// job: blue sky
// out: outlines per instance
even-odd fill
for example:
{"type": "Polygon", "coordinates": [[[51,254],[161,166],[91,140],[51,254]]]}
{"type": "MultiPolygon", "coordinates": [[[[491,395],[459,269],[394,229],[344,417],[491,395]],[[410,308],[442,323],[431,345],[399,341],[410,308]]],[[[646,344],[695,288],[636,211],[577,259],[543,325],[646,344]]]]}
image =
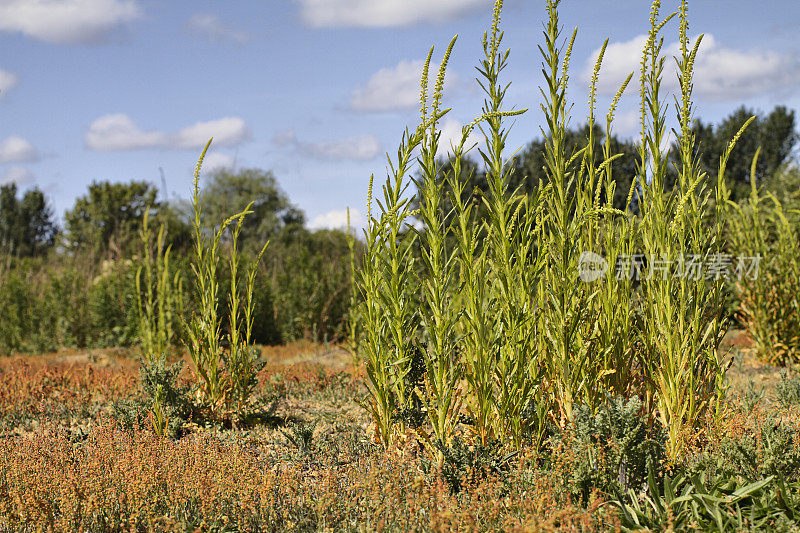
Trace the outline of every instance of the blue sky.
{"type": "MultiPolygon", "coordinates": [[[[347,206],[363,214],[369,175],[385,176],[385,151],[394,152],[404,127],[416,125],[417,83],[421,61],[432,44],[439,58],[451,37],[460,34],[451,62],[445,103],[454,109],[443,124],[446,138],[475,116],[482,100],[474,79],[474,67],[481,54],[480,39],[491,15],[491,0],[270,0],[263,2],[191,0],[0,0],[0,182],[16,181],[21,189],[36,185],[45,191],[60,216],[93,180],[148,180],[161,187],[162,168],[169,197],[188,196],[193,166],[207,137],[216,137],[207,166],[255,167],[273,170],[281,186],[306,213],[312,227],[340,226],[347,206]]],[[[704,33],[696,83],[697,116],[716,122],[742,103],[765,112],[780,104],[800,110],[800,2],[796,0],[690,0],[691,34],[704,33]]],[[[611,39],[600,81],[602,110],[616,86],[637,63],[641,37],[647,29],[649,0],[562,0],[561,19],[568,29],[579,26],[571,74],[574,124],[585,121],[588,65],[606,36],[611,39]]],[[[545,2],[530,0],[507,0],[504,13],[505,44],[512,49],[507,77],[513,84],[507,95],[508,106],[533,110],[516,120],[509,142],[519,148],[538,135],[540,62],[536,45],[540,44],[545,2]]],[[[618,114],[617,133],[626,137],[636,132],[636,93],[629,89],[618,114]]],[[[665,45],[668,49],[677,39],[677,24],[667,28],[665,45]]],[[[663,12],[677,8],[677,0],[665,1],[663,12]]]]}

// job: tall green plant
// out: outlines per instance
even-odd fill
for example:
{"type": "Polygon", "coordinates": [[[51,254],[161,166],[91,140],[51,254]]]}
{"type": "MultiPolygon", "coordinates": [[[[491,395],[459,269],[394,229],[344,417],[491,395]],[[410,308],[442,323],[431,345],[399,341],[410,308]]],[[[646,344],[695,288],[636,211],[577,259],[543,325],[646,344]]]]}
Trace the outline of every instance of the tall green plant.
{"type": "MultiPolygon", "coordinates": [[[[168,351],[176,339],[173,324],[183,307],[182,279],[179,271],[171,275],[170,262],[171,246],[165,246],[165,226],[161,224],[154,240],[152,230],[149,224],[149,208],[144,214],[139,234],[142,246],[142,257],[143,265],[137,269],[135,279],[140,342],[143,356],[141,373],[143,381],[147,376],[176,375],[182,366],[182,362],[176,363],[171,372],[166,371],[166,366],[168,351]]],[[[169,421],[169,416],[165,408],[165,396],[162,384],[158,384],[156,393],[152,398],[151,419],[154,430],[161,438],[165,434],[169,421]]]]}
{"type": "Polygon", "coordinates": [[[724,151],[716,184],[709,181],[698,165],[692,128],[692,75],[699,42],[689,44],[687,3],[680,4],[680,95],[676,100],[679,128],[677,184],[667,184],[666,111],[661,88],[664,65],[662,29],[674,15],[660,19],[660,0],[654,1],[640,75],[642,134],[637,175],[626,194],[626,206],[639,205],[640,217],[614,208],[617,182],[612,137],[614,115],[632,73],[616,93],[606,116],[605,142],[596,139],[596,89],[607,40],[592,72],[586,145],[573,149],[566,139],[571,106],[566,98],[574,33],[563,39],[556,0],[547,1],[548,19],[542,45],[545,183],[538,183],[530,195],[514,188],[507,152],[508,118],[524,111],[506,111],[504,101],[508,85],[500,79],[511,51],[501,49],[500,13],[504,2],[496,0],[491,28],[484,35],[478,82],[486,94],[481,116],[464,128],[450,155],[448,172],[437,162],[439,106],[447,52],[434,89],[432,111],[425,103],[430,53],[422,77],[422,123],[413,135],[406,131],[385,186],[379,216],[369,215],[364,263],[358,275],[359,321],[358,350],[366,362],[369,409],[380,441],[389,445],[395,423],[421,397],[434,435],[442,446],[455,431],[461,397],[474,435],[484,447],[500,442],[518,447],[527,435],[540,443],[548,418],[567,426],[579,404],[594,412],[611,396],[643,396],[642,410],[665,426],[672,458],[679,454],[684,433],[717,405],[723,391],[724,367],[717,358],[717,348],[724,330],[724,271],[696,270],[723,258],[722,221],[728,192],[724,187],[724,166],[741,130],[724,151]],[[472,131],[479,126],[486,144],[479,149],[486,172],[487,190],[470,198],[471,177],[464,164],[472,131]],[[405,190],[411,155],[419,147],[418,211],[411,214],[405,190]],[[425,379],[418,379],[413,357],[420,352],[425,362],[425,379]],[[420,219],[416,231],[408,231],[412,215],[420,219]]]}
{"type": "Polygon", "coordinates": [[[539,361],[534,346],[533,295],[541,266],[536,257],[534,223],[538,208],[537,197],[529,198],[510,188],[512,168],[506,147],[509,132],[507,119],[526,110],[504,110],[504,100],[508,85],[501,81],[501,75],[507,66],[510,50],[501,50],[503,34],[500,30],[502,0],[496,2],[491,26],[482,39],[484,57],[477,68],[480,76],[479,82],[485,94],[482,120],[479,124],[486,145],[478,149],[487,172],[488,192],[484,200],[486,211],[484,244],[487,248],[485,260],[487,290],[486,303],[490,328],[488,342],[477,355],[490,358],[480,362],[476,369],[481,373],[472,379],[483,384],[492,383],[492,433],[499,439],[512,441],[517,447],[530,426],[540,426],[531,422],[526,409],[534,401],[539,375],[539,361]]]}
{"type": "MultiPolygon", "coordinates": [[[[620,276],[616,271],[616,265],[635,254],[637,230],[635,217],[630,212],[614,209],[617,182],[614,173],[614,161],[622,156],[612,152],[612,139],[614,115],[620,100],[633,75],[629,75],[617,91],[606,115],[605,139],[602,148],[602,163],[595,169],[594,144],[594,131],[597,81],[607,43],[607,39],[599,54],[591,80],[589,127],[589,137],[584,157],[589,187],[594,199],[593,208],[600,215],[589,219],[586,239],[590,251],[600,253],[612,271],[600,280],[595,301],[597,318],[598,355],[593,362],[592,371],[597,375],[594,393],[607,392],[614,396],[631,396],[637,393],[633,379],[636,338],[634,329],[633,280],[630,276],[620,276]]],[[[625,208],[630,208],[638,182],[634,177],[626,194],[625,208]]],[[[596,407],[598,402],[596,395],[591,403],[596,407]]]]}
{"type": "Polygon", "coordinates": [[[462,362],[463,376],[467,383],[465,407],[471,418],[473,431],[484,447],[495,439],[494,428],[494,374],[495,361],[492,351],[494,331],[491,313],[486,304],[488,300],[487,271],[487,247],[478,245],[485,233],[478,220],[478,204],[466,198],[465,191],[473,176],[462,165],[465,154],[465,145],[474,127],[474,123],[464,128],[460,142],[453,147],[452,162],[452,172],[447,176],[448,190],[454,210],[453,224],[451,230],[456,244],[458,303],[462,313],[457,325],[462,362]]]}
{"type": "Polygon", "coordinates": [[[256,258],[248,267],[243,294],[239,274],[241,260],[238,246],[245,216],[251,213],[252,201],[240,214],[231,232],[231,239],[229,261],[231,276],[228,298],[229,308],[229,347],[226,359],[230,392],[229,403],[235,403],[236,412],[240,412],[246,404],[257,383],[257,373],[261,367],[258,363],[258,353],[252,342],[254,314],[253,316],[254,303],[253,294],[258,266],[269,243],[265,243],[256,258]]]}
{"type": "Polygon", "coordinates": [[[357,278],[361,299],[360,311],[362,331],[358,350],[365,362],[367,388],[369,396],[365,404],[374,421],[376,439],[387,447],[391,442],[398,412],[408,406],[411,391],[407,389],[407,379],[413,359],[417,292],[413,284],[412,233],[408,232],[410,223],[409,199],[405,194],[409,184],[408,178],[412,154],[424,138],[425,125],[420,125],[412,135],[407,129],[399,148],[396,164],[389,159],[390,172],[382,188],[383,199],[376,200],[381,213],[373,217],[372,204],[372,177],[368,197],[368,219],[365,234],[366,247],[362,268],[357,278]]]}
{"type": "Polygon", "coordinates": [[[592,190],[595,168],[586,173],[586,149],[593,149],[592,143],[574,153],[567,152],[565,138],[569,116],[569,107],[566,97],[570,59],[577,29],[572,34],[565,49],[560,46],[561,32],[556,1],[547,2],[548,22],[544,33],[545,47],[541,49],[546,86],[542,91],[546,101],[542,105],[546,123],[543,133],[547,140],[544,152],[548,185],[544,192],[543,205],[547,216],[543,221],[544,240],[542,244],[545,261],[539,296],[539,304],[542,310],[540,327],[547,378],[558,409],[557,415],[562,424],[571,421],[574,406],[579,403],[595,404],[600,395],[595,389],[599,382],[594,374],[598,352],[603,349],[598,345],[596,315],[592,313],[596,292],[592,286],[579,280],[579,262],[582,253],[594,245],[588,241],[589,225],[598,214],[593,204],[592,190]]]}
{"type": "MultiPolygon", "coordinates": [[[[416,182],[419,193],[419,209],[416,214],[422,225],[417,231],[420,248],[421,271],[419,285],[421,293],[420,322],[423,332],[420,349],[425,361],[426,371],[424,402],[436,442],[442,446],[450,446],[450,438],[458,419],[459,398],[456,386],[460,376],[459,362],[456,353],[455,330],[459,312],[453,302],[454,255],[446,246],[447,227],[443,204],[445,197],[444,183],[438,179],[440,170],[437,158],[440,134],[437,128],[446,69],[456,38],[453,38],[444,54],[435,83],[430,110],[427,103],[427,87],[423,85],[421,98],[422,108],[422,122],[426,127],[420,147],[419,163],[421,176],[416,182]]],[[[433,52],[432,47],[424,64],[427,72],[433,52]]]]}
{"type": "Polygon", "coordinates": [[[238,244],[244,218],[252,212],[249,205],[242,211],[224,220],[219,226],[209,230],[203,225],[200,201],[199,175],[203,160],[212,140],[208,141],[198,161],[194,174],[192,205],[193,209],[194,253],[192,268],[195,279],[197,299],[194,311],[186,325],[189,339],[187,347],[199,379],[198,390],[200,400],[209,407],[213,416],[221,416],[225,410],[234,409],[238,413],[244,406],[255,385],[255,375],[258,370],[257,355],[252,344],[253,312],[253,295],[257,266],[266,248],[266,243],[249,269],[243,297],[241,293],[239,275],[240,260],[238,244]],[[222,319],[218,313],[220,248],[222,236],[232,225],[229,261],[232,270],[229,296],[228,350],[223,347],[224,332],[222,319]],[[240,311],[242,297],[245,307],[240,311]]]}
{"type": "Polygon", "coordinates": [[[155,364],[159,361],[165,361],[168,350],[176,339],[174,325],[183,303],[183,282],[179,271],[171,273],[170,260],[171,246],[165,246],[165,228],[162,223],[154,239],[152,230],[149,224],[149,210],[145,210],[140,235],[143,265],[138,268],[136,274],[136,286],[139,335],[143,354],[147,364],[155,364]]]}
{"type": "Polygon", "coordinates": [[[691,127],[693,113],[692,82],[696,56],[702,36],[690,47],[688,36],[688,5],[683,0],[678,12],[680,55],[677,59],[681,92],[675,103],[679,127],[677,182],[670,191],[666,187],[668,158],[662,152],[665,130],[666,105],[662,105],[660,90],[665,59],[661,53],[663,42],[660,32],[671,16],[659,22],[660,1],[656,0],[651,11],[651,27],[644,52],[641,82],[642,98],[642,149],[640,174],[644,193],[641,204],[641,244],[646,262],[641,289],[641,299],[644,317],[641,334],[643,346],[642,361],[650,387],[650,394],[660,420],[667,432],[669,456],[674,459],[681,452],[685,432],[697,423],[706,411],[714,407],[723,389],[724,368],[718,359],[717,348],[726,328],[723,313],[724,272],[713,270],[721,259],[722,243],[714,226],[709,230],[706,221],[721,212],[712,206],[723,203],[719,181],[724,178],[724,168],[730,149],[724,154],[717,183],[709,183],[697,162],[694,134],[691,127]]]}
{"type": "Polygon", "coordinates": [[[788,219],[782,204],[773,194],[760,192],[756,182],[756,168],[759,152],[757,151],[752,164],[750,193],[745,205],[729,202],[729,238],[731,251],[740,268],[735,286],[736,293],[741,302],[740,311],[746,329],[755,342],[760,358],[770,363],[782,365],[794,364],[800,361],[800,300],[797,289],[800,284],[800,262],[797,252],[800,241],[796,230],[788,219]]]}

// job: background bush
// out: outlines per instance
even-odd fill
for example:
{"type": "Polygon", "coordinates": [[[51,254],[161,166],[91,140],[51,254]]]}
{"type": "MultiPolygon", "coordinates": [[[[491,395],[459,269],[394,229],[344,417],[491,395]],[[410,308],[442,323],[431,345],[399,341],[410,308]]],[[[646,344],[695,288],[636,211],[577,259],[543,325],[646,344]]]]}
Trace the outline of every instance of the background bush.
{"type": "MultiPolygon", "coordinates": [[[[15,186],[4,186],[0,192],[0,320],[0,352],[45,352],[63,347],[94,348],[134,345],[137,334],[136,272],[141,263],[137,236],[146,208],[150,208],[153,227],[165,224],[166,243],[172,247],[173,266],[183,275],[185,302],[192,302],[193,280],[189,265],[190,228],[184,204],[160,201],[157,188],[145,182],[115,183],[95,182],[65,215],[66,225],[60,233],[53,213],[40,191],[32,189],[19,196],[15,186]]],[[[346,233],[341,230],[309,230],[303,227],[305,214],[291,203],[270,172],[252,168],[239,171],[219,170],[210,176],[202,198],[210,204],[203,217],[222,217],[233,213],[255,198],[254,211],[243,231],[242,254],[251,260],[266,239],[272,241],[263,259],[254,294],[253,340],[259,344],[278,344],[299,339],[334,341],[344,338],[350,301],[350,258],[346,233]]],[[[220,287],[227,287],[230,279],[229,265],[220,263],[220,287]]],[[[227,314],[226,293],[220,293],[220,313],[227,314]]]]}

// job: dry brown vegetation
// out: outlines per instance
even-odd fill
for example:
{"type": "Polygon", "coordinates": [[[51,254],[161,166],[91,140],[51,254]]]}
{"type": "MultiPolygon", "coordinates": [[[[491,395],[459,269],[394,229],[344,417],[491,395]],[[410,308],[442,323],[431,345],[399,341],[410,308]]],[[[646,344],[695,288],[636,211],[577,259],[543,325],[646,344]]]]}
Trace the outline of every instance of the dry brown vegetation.
{"type": "MultiPolygon", "coordinates": [[[[180,439],[159,438],[149,426],[125,430],[113,418],[112,402],[137,394],[137,379],[134,355],[121,352],[71,352],[0,359],[0,401],[2,436],[0,440],[0,530],[15,531],[214,530],[218,531],[307,530],[542,530],[607,531],[621,528],[617,510],[599,490],[580,502],[570,485],[577,460],[568,434],[556,436],[540,455],[525,447],[496,471],[459,471],[460,491],[454,492],[439,467],[428,459],[415,433],[410,432],[387,452],[375,443],[373,423],[357,402],[365,393],[361,380],[354,378],[349,354],[342,350],[305,342],[262,350],[266,365],[259,375],[258,396],[279,398],[272,417],[238,430],[221,427],[193,427],[180,439]],[[306,450],[298,445],[299,428],[314,426],[306,450]]],[[[687,436],[687,448],[701,454],[726,438],[753,436],[766,417],[777,415],[797,431],[800,426],[797,408],[783,408],[774,397],[777,370],[759,366],[737,332],[728,337],[737,361],[728,373],[733,386],[722,417],[709,419],[700,432],[687,436]],[[753,376],[768,392],[751,410],[741,410],[741,399],[753,376]]]]}

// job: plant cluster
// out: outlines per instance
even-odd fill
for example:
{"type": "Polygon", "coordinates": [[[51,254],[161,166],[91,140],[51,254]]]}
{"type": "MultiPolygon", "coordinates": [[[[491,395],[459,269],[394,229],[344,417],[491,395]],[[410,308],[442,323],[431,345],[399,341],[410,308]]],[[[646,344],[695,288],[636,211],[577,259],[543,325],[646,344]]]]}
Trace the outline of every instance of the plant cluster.
{"type": "Polygon", "coordinates": [[[797,376],[789,377],[789,374],[785,370],[780,373],[781,381],[776,387],[777,398],[780,404],[787,408],[794,406],[800,405],[800,378],[797,376]]]}
{"type": "Polygon", "coordinates": [[[667,476],[661,489],[650,477],[649,494],[642,499],[632,493],[611,502],[621,511],[621,523],[623,531],[646,530],[696,530],[721,532],[728,531],[789,531],[794,529],[800,510],[800,485],[790,484],[770,477],[751,483],[744,484],[733,478],[725,476],[709,477],[681,473],[673,477],[667,476]]]}
{"type": "Polygon", "coordinates": [[[143,357],[141,372],[142,398],[123,404],[116,409],[126,427],[140,422],[145,411],[158,436],[175,436],[183,423],[198,417],[217,422],[227,420],[235,425],[245,414],[258,384],[257,374],[262,367],[253,339],[256,275],[267,243],[242,275],[240,239],[245,217],[252,213],[250,203],[240,212],[226,219],[217,227],[209,229],[203,223],[199,184],[200,168],[211,140],[201,154],[195,171],[193,200],[194,256],[191,266],[197,291],[187,319],[180,271],[174,272],[170,265],[171,246],[165,246],[165,228],[163,223],[154,239],[149,223],[149,211],[144,212],[141,233],[143,263],[136,272],[136,286],[139,333],[143,357]],[[179,338],[185,344],[197,379],[192,399],[188,388],[177,383],[184,361],[168,365],[167,360],[172,347],[179,338]],[[226,301],[228,305],[224,317],[219,312],[219,300],[223,289],[220,285],[219,264],[223,238],[227,239],[228,288],[226,301]]]}
{"type": "Polygon", "coordinates": [[[772,193],[757,186],[757,166],[759,150],[752,161],[750,194],[743,206],[730,201],[731,213],[728,218],[730,246],[733,254],[748,254],[758,259],[756,275],[741,276],[735,286],[735,292],[740,301],[740,315],[745,328],[754,341],[761,358],[769,363],[780,365],[794,364],[800,361],[800,298],[796,292],[800,279],[800,258],[797,252],[800,239],[797,226],[790,221],[791,212],[786,210],[780,200],[772,193]]]}
{"type": "Polygon", "coordinates": [[[258,264],[267,246],[265,243],[255,260],[249,266],[243,280],[239,278],[241,260],[238,244],[245,217],[252,212],[250,203],[240,212],[222,221],[219,226],[209,230],[202,222],[202,209],[200,203],[199,175],[203,159],[211,140],[201,154],[194,175],[194,192],[192,201],[194,232],[194,256],[192,268],[196,284],[198,301],[190,317],[185,324],[187,336],[185,340],[198,380],[198,399],[211,410],[211,417],[219,417],[229,410],[239,414],[245,406],[257,382],[256,375],[259,369],[258,354],[252,340],[254,300],[253,296],[258,264]],[[227,324],[223,324],[219,311],[218,300],[220,292],[218,271],[220,243],[227,229],[230,241],[228,260],[230,271],[227,324]]]}
{"type": "Polygon", "coordinates": [[[463,129],[462,138],[447,151],[447,169],[441,167],[438,122],[449,110],[440,108],[443,84],[454,39],[447,48],[429,93],[430,52],[421,78],[421,118],[416,130],[406,130],[373,214],[373,188],[370,184],[366,251],[356,279],[359,299],[352,347],[364,363],[369,397],[365,404],[374,421],[377,440],[388,446],[406,427],[401,414],[417,403],[427,415],[427,424],[416,432],[424,441],[447,447],[463,425],[483,447],[496,440],[519,448],[525,439],[540,445],[550,424],[563,428],[571,426],[581,405],[595,415],[610,395],[641,399],[641,411],[650,427],[658,423],[666,431],[668,457],[680,455],[684,434],[717,407],[724,390],[724,365],[716,353],[726,326],[724,279],[690,271],[689,261],[711,262],[725,250],[723,223],[728,192],[724,184],[726,162],[747,122],[727,145],[714,181],[699,167],[693,122],[692,79],[700,39],[688,40],[688,4],[683,0],[677,13],[661,18],[661,1],[654,1],[639,76],[642,127],[635,178],[626,192],[626,205],[637,204],[638,214],[615,208],[617,180],[611,143],[615,110],[634,73],[619,88],[605,117],[605,141],[596,140],[596,86],[607,43],[601,48],[591,79],[587,136],[581,145],[566,142],[571,107],[567,100],[570,59],[577,30],[564,38],[556,1],[548,1],[542,53],[545,180],[530,192],[511,185],[520,181],[506,145],[511,118],[524,112],[505,105],[507,83],[501,80],[511,51],[502,49],[501,1],[496,1],[492,24],[482,40],[484,56],[477,69],[485,96],[482,114],[463,129]],[[661,90],[665,63],[662,30],[675,15],[679,21],[679,93],[675,100],[677,135],[674,184],[669,182],[670,158],[665,152],[667,105],[661,90]],[[473,199],[467,191],[475,167],[466,163],[473,131],[481,131],[483,139],[477,149],[485,167],[486,190],[473,199]],[[413,386],[407,381],[417,351],[423,356],[425,375],[413,386]],[[411,199],[407,189],[413,181],[418,193],[411,199]]]}

